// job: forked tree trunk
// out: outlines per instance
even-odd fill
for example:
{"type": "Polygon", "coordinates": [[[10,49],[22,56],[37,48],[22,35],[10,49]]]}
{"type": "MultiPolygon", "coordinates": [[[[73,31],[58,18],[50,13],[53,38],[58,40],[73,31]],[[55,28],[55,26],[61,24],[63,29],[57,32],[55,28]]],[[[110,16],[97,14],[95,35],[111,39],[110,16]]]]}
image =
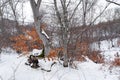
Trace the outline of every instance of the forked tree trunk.
{"type": "Polygon", "coordinates": [[[35,27],[37,32],[39,36],[42,40],[44,45],[44,49],[45,55],[49,55],[47,54],[49,53],[51,48],[50,47],[50,42],[48,36],[44,34],[42,29],[40,28],[41,22],[41,17],[39,13],[39,10],[41,3],[42,0],[38,0],[36,3],[35,0],[30,0],[30,3],[32,8],[34,19],[35,27]]]}
{"type": "Polygon", "coordinates": [[[54,5],[57,17],[61,27],[62,37],[62,44],[64,49],[63,54],[64,52],[64,60],[63,65],[64,67],[68,67],[68,52],[67,54],[68,49],[67,51],[68,45],[67,47],[68,41],[68,30],[67,32],[69,24],[68,23],[68,13],[67,9],[66,0],[60,0],[62,6],[63,18],[62,17],[59,10],[58,9],[57,0],[54,0],[54,5]]]}

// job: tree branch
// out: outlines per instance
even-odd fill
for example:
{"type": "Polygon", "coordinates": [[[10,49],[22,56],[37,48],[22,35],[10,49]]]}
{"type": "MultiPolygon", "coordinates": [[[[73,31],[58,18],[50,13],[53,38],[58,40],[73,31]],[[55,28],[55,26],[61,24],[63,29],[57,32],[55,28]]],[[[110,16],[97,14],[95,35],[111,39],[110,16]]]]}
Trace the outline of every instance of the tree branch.
{"type": "Polygon", "coordinates": [[[82,0],[80,0],[80,1],[75,8],[70,18],[69,17],[69,22],[71,20],[75,13],[79,5],[81,4],[82,0]]]}
{"type": "Polygon", "coordinates": [[[54,0],[54,4],[56,13],[61,26],[63,26],[60,13],[59,13],[56,0],[54,0]]]}
{"type": "Polygon", "coordinates": [[[37,8],[39,8],[41,4],[41,1],[43,0],[38,0],[37,3],[37,8]]]}
{"type": "Polygon", "coordinates": [[[88,11],[96,4],[97,0],[94,2],[92,2],[92,3],[88,9],[87,11],[88,11]]]}
{"type": "Polygon", "coordinates": [[[68,5],[67,3],[67,8],[71,2],[71,0],[69,0],[68,5]]]}
{"type": "Polygon", "coordinates": [[[101,16],[108,7],[110,4],[109,2],[107,6],[106,4],[106,6],[98,16],[88,25],[90,26],[101,16]]]}
{"type": "Polygon", "coordinates": [[[8,0],[5,2],[1,5],[0,4],[0,8],[4,6],[6,5],[4,4],[6,4],[11,0],[8,0]]]}
{"type": "Polygon", "coordinates": [[[119,6],[120,6],[120,3],[114,2],[115,1],[106,0],[107,2],[115,4],[119,6]]]}

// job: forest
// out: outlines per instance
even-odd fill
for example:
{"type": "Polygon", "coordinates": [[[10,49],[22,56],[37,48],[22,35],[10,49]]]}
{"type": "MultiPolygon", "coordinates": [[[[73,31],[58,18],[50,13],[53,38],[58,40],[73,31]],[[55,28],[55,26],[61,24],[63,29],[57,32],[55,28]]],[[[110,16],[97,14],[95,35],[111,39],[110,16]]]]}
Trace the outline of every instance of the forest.
{"type": "Polygon", "coordinates": [[[89,80],[120,80],[120,22],[120,1],[114,0],[0,0],[0,69],[0,80],[40,80],[39,77],[42,77],[42,80],[89,80]],[[30,73],[35,72],[35,78],[29,74],[25,76],[20,73],[22,70],[24,73],[28,73],[28,69],[30,73]],[[3,77],[8,68],[9,71],[8,65],[11,66],[11,71],[7,74],[12,76],[3,77]],[[38,72],[30,70],[30,68],[39,69],[38,72]],[[99,72],[101,78],[97,79],[99,72]],[[67,76],[63,75],[70,71],[67,76]],[[93,75],[87,72],[86,70],[94,74],[93,75]],[[40,76],[36,76],[39,73],[40,71],[40,76]],[[31,66],[28,68],[26,66],[31,66]],[[77,72],[73,70],[78,70],[77,72]],[[71,76],[69,78],[69,73],[71,76]],[[58,70],[62,69],[62,71],[58,70]],[[102,75],[102,71],[104,72],[102,75]],[[32,77],[30,78],[26,76],[32,77]],[[90,66],[93,65],[93,69],[92,66],[90,66]]]}

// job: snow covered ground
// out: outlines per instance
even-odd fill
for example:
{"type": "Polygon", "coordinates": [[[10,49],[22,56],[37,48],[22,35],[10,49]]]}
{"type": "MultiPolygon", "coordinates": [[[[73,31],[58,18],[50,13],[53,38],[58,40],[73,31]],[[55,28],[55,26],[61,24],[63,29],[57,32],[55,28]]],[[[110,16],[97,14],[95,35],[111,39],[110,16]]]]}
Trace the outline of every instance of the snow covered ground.
{"type": "MultiPolygon", "coordinates": [[[[116,68],[109,69],[109,65],[99,64],[97,64],[88,59],[86,62],[76,62],[78,69],[66,68],[65,68],[61,65],[58,63],[53,66],[51,72],[42,71],[40,68],[36,69],[31,68],[30,66],[25,65],[26,60],[27,60],[26,56],[20,57],[18,57],[18,55],[14,53],[13,55],[13,53],[9,54],[5,53],[2,53],[0,63],[0,80],[120,80],[120,67],[116,68]]],[[[43,60],[39,60],[41,67],[46,68],[44,69],[48,69],[50,68],[50,64],[54,61],[46,61],[46,62],[43,60]]],[[[114,51],[115,51],[115,49],[111,49],[114,51]]]]}
{"type": "MultiPolygon", "coordinates": [[[[120,80],[120,66],[118,67],[111,67],[110,64],[97,64],[88,59],[87,60],[86,62],[77,62],[76,60],[75,64],[77,65],[78,69],[74,69],[67,67],[69,68],[65,68],[56,61],[57,63],[52,67],[51,72],[47,72],[40,69],[42,68],[47,69],[49,70],[50,69],[50,65],[54,62],[46,60],[46,63],[43,59],[39,60],[39,64],[41,65],[41,68],[36,69],[34,69],[29,66],[25,65],[26,60],[27,62],[27,58],[26,56],[18,57],[19,55],[16,54],[16,52],[8,48],[7,49],[3,49],[3,51],[0,57],[0,80],[120,80]]],[[[102,50],[101,54],[103,54],[106,60],[106,61],[110,61],[114,60],[115,55],[117,52],[120,56],[120,47],[109,48],[108,50],[106,47],[107,45],[106,42],[105,45],[101,46],[103,50],[102,50]]],[[[100,42],[103,43],[104,43],[104,42],[100,42]]]]}

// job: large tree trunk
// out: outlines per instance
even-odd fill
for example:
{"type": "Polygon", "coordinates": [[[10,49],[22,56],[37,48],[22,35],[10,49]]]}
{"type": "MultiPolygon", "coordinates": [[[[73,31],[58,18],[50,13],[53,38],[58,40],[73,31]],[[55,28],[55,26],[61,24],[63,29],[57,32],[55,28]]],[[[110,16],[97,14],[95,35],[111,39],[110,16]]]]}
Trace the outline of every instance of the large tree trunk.
{"type": "Polygon", "coordinates": [[[43,29],[40,28],[41,22],[41,18],[39,12],[40,5],[42,0],[38,0],[36,4],[35,0],[30,0],[30,3],[32,8],[34,19],[35,27],[37,32],[39,36],[42,40],[44,45],[44,49],[45,55],[49,55],[47,54],[49,53],[51,48],[50,47],[50,42],[48,36],[43,33],[43,29]]]}

